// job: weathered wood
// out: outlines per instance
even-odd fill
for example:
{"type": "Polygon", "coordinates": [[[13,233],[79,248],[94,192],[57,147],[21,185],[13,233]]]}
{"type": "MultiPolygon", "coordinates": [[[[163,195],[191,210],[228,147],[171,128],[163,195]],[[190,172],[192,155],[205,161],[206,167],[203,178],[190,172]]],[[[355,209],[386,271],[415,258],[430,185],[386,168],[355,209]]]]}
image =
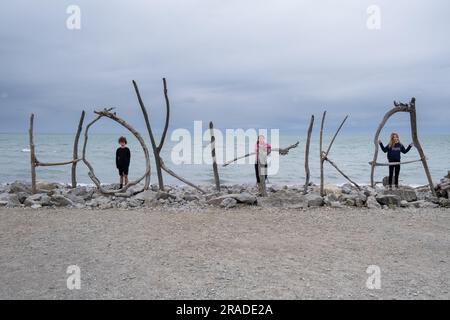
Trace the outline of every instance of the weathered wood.
{"type": "MultiPolygon", "coordinates": [[[[420,160],[415,160],[402,162],[398,162],[382,163],[375,163],[375,166],[389,166],[402,165],[414,163],[418,162],[422,162],[422,159],[418,159],[420,160]]],[[[368,163],[371,165],[374,163],[371,161],[368,163]]]]}
{"type": "Polygon", "coordinates": [[[214,177],[216,188],[216,190],[220,192],[221,187],[220,186],[220,182],[218,170],[216,155],[215,143],[215,139],[213,123],[214,122],[210,121],[209,126],[210,133],[211,137],[211,149],[212,161],[214,177]]]}
{"type": "Polygon", "coordinates": [[[41,162],[38,160],[36,160],[36,167],[43,167],[58,166],[62,166],[71,164],[75,164],[82,160],[83,159],[74,159],[76,160],[71,160],[63,162],[41,162]]]}
{"type": "Polygon", "coordinates": [[[34,135],[34,114],[31,114],[30,119],[29,130],[29,134],[30,154],[31,174],[32,193],[35,194],[37,189],[36,186],[36,158],[35,154],[34,135]]]}
{"type": "Polygon", "coordinates": [[[166,106],[166,113],[165,124],[161,138],[160,143],[158,147],[158,151],[160,152],[164,144],[166,136],[168,130],[170,115],[170,103],[168,95],[168,91],[166,78],[163,78],[163,87],[164,95],[166,106]]]}
{"type": "Polygon", "coordinates": [[[351,183],[359,190],[361,190],[360,186],[346,175],[342,170],[340,170],[336,164],[328,158],[326,156],[325,160],[329,163],[345,178],[351,183]]]}
{"type": "Polygon", "coordinates": [[[77,184],[76,172],[77,162],[74,161],[78,159],[78,147],[79,141],[83,126],[83,124],[85,116],[85,111],[83,110],[80,118],[76,135],[74,140],[73,153],[73,160],[71,174],[72,184],[72,188],[76,188],[77,184]]]}
{"type": "Polygon", "coordinates": [[[305,147],[305,173],[306,179],[305,177],[304,193],[306,194],[307,192],[310,180],[309,156],[311,139],[314,122],[314,115],[312,115],[311,118],[307,133],[307,139],[305,147]]]}
{"type": "Polygon", "coordinates": [[[325,110],[322,116],[320,132],[320,192],[321,196],[325,196],[324,187],[324,166],[323,147],[323,136],[324,124],[326,115],[326,111],[325,110]]]}
{"type": "Polygon", "coordinates": [[[158,180],[158,185],[160,190],[163,191],[164,189],[164,185],[163,178],[161,170],[160,151],[157,146],[153,133],[146,108],[140,93],[137,83],[133,80],[132,82],[136,93],[141,110],[143,114],[147,129],[150,139],[155,160],[155,163],[158,180]]]}
{"type": "Polygon", "coordinates": [[[136,130],[124,120],[119,117],[114,113],[111,113],[112,108],[111,108],[93,112],[98,116],[89,123],[86,127],[84,134],[84,142],[83,146],[82,159],[85,164],[89,170],[88,174],[91,179],[97,187],[102,194],[109,195],[123,195],[131,187],[137,184],[145,179],[144,187],[140,192],[148,189],[150,181],[150,162],[149,153],[146,145],[140,133],[136,130]],[[129,183],[119,190],[106,190],[101,184],[100,180],[96,176],[93,167],[87,159],[86,154],[89,130],[91,126],[103,117],[106,117],[118,123],[130,131],[134,135],[141,145],[143,149],[146,162],[146,171],[143,176],[129,183]]]}
{"type": "Polygon", "coordinates": [[[431,191],[434,196],[436,196],[436,192],[435,188],[428,165],[425,154],[422,147],[418,137],[417,126],[417,120],[415,103],[416,99],[412,97],[410,104],[410,114],[411,130],[412,138],[415,148],[417,149],[422,161],[423,166],[427,177],[430,188],[431,191]]]}
{"type": "Polygon", "coordinates": [[[339,127],[335,133],[329,145],[325,154],[328,156],[332,146],[338,134],[342,128],[347,119],[348,119],[348,114],[341,123],[339,127]]]}
{"type": "MultiPolygon", "coordinates": [[[[289,146],[285,148],[274,148],[270,150],[273,152],[279,152],[281,156],[282,155],[287,155],[291,149],[296,148],[297,148],[299,144],[298,140],[296,143],[289,146]]],[[[221,166],[225,167],[241,159],[255,155],[256,155],[256,152],[250,152],[252,153],[248,153],[242,156],[236,157],[232,160],[228,161],[221,166]]]]}

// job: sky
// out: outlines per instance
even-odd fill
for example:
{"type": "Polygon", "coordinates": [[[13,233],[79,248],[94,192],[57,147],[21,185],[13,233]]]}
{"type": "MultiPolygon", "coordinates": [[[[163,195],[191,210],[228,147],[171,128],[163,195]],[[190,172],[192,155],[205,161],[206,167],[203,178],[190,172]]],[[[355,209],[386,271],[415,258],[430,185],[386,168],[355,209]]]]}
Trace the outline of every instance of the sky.
{"type": "MultiPolygon", "coordinates": [[[[328,110],[327,125],[335,127],[348,114],[345,132],[374,132],[385,112],[391,108],[394,100],[407,102],[414,96],[417,100],[419,128],[422,133],[450,133],[450,18],[450,2],[446,0],[425,1],[421,0],[314,0],[152,0],[102,1],[98,0],[40,1],[7,0],[2,2],[0,12],[0,132],[26,133],[30,113],[36,114],[35,127],[38,133],[75,133],[81,110],[86,110],[88,119],[93,119],[93,111],[105,107],[115,107],[116,113],[140,130],[146,129],[131,82],[137,81],[149,112],[152,124],[158,131],[163,125],[165,109],[161,78],[167,77],[171,107],[170,127],[192,129],[194,120],[213,121],[218,128],[277,128],[282,131],[303,132],[312,113],[318,118],[324,110],[328,110]],[[67,9],[71,4],[80,7],[80,29],[67,29],[67,9]],[[374,4],[379,8],[379,29],[368,28],[377,16],[367,9],[374,4]]],[[[409,127],[407,115],[397,115],[388,126],[403,129],[409,127]]],[[[95,129],[99,132],[114,132],[122,130],[116,124],[104,121],[95,129]]]]}

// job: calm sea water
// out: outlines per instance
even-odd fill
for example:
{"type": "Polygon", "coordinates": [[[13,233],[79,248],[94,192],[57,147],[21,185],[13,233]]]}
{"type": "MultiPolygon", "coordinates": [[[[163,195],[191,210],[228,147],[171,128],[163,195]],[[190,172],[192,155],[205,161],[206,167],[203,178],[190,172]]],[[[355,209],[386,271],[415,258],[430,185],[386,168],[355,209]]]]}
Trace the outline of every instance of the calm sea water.
{"type": "MultiPolygon", "coordinates": [[[[358,183],[365,184],[370,183],[370,167],[368,163],[373,158],[373,135],[357,135],[341,134],[336,140],[329,157],[345,172],[358,183]]],[[[28,136],[24,134],[0,134],[0,184],[20,180],[30,181],[30,176],[28,136]]],[[[88,158],[94,167],[97,175],[103,183],[112,183],[118,180],[115,164],[115,151],[117,147],[117,134],[111,135],[96,134],[89,137],[88,158]]],[[[271,183],[292,185],[303,184],[305,179],[304,162],[305,136],[281,135],[280,146],[286,146],[300,140],[299,148],[290,151],[288,156],[280,157],[279,172],[269,178],[271,183]]],[[[427,156],[432,176],[436,182],[445,175],[450,168],[450,135],[430,135],[421,137],[421,142],[427,156]]],[[[70,160],[72,156],[73,135],[39,135],[34,136],[39,161],[63,161],[70,160]]],[[[175,165],[171,159],[172,148],[179,142],[171,141],[169,136],[162,153],[165,162],[173,171],[198,184],[213,183],[212,165],[207,164],[189,164],[175,165]]],[[[218,166],[222,183],[255,183],[253,161],[248,164],[232,165],[226,167],[218,166]]],[[[37,168],[37,180],[54,181],[67,183],[71,181],[69,166],[37,168]]],[[[411,185],[425,185],[427,181],[420,162],[402,166],[401,183],[411,185]]],[[[138,141],[130,138],[128,143],[132,153],[130,172],[131,180],[144,173],[144,157],[138,141]]],[[[319,150],[318,137],[312,140],[310,159],[311,177],[313,182],[319,182],[319,150]]],[[[325,164],[326,183],[341,184],[347,182],[334,168],[325,164]]],[[[85,165],[81,162],[78,166],[78,183],[91,184],[85,165]]],[[[419,159],[417,151],[413,149],[407,155],[403,155],[403,161],[419,159]]],[[[380,181],[387,172],[387,166],[376,169],[376,180],[380,181]]],[[[165,181],[169,184],[180,184],[179,181],[165,174],[165,181]]],[[[157,183],[154,167],[152,162],[152,183],[157,183]]],[[[380,152],[378,161],[386,162],[386,155],[380,152]]],[[[329,144],[330,136],[325,141],[325,147],[329,144]]],[[[151,146],[148,140],[146,145],[151,146]]]]}

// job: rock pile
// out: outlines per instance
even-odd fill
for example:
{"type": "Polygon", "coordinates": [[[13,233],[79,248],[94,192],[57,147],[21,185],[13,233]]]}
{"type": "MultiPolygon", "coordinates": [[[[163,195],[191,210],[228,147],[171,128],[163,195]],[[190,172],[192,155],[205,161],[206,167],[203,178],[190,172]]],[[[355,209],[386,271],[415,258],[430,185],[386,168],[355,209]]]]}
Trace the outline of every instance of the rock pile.
{"type": "MultiPolygon", "coordinates": [[[[227,209],[244,206],[257,206],[277,208],[303,209],[324,206],[334,208],[355,207],[373,209],[407,207],[421,208],[440,207],[449,208],[450,172],[437,187],[439,197],[433,197],[429,190],[404,187],[394,190],[388,190],[383,187],[372,188],[366,185],[359,191],[349,184],[341,186],[325,186],[325,197],[320,196],[319,187],[311,184],[307,194],[303,194],[303,186],[268,186],[268,196],[263,198],[258,196],[258,191],[255,186],[245,185],[224,185],[221,192],[216,192],[213,185],[202,186],[207,193],[203,194],[186,186],[167,186],[165,191],[159,191],[156,185],[152,185],[150,190],[135,194],[135,190],[139,190],[139,186],[128,190],[128,197],[106,196],[98,193],[95,187],[81,186],[72,189],[68,186],[55,183],[42,182],[37,185],[38,193],[32,194],[29,183],[16,182],[0,187],[0,207],[56,208],[61,207],[95,209],[107,209],[111,208],[128,209],[170,207],[182,211],[194,211],[211,206],[221,207],[227,209]]],[[[115,184],[104,188],[118,188],[115,184]]]]}

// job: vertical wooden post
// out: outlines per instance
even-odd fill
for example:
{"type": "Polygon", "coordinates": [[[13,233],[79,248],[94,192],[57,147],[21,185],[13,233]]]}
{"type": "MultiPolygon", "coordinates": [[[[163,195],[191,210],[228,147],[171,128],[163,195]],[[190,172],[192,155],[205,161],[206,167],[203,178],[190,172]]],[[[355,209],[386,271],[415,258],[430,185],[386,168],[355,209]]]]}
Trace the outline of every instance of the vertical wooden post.
{"type": "Polygon", "coordinates": [[[434,196],[436,196],[436,192],[432,179],[427,162],[426,157],[419,140],[417,130],[417,121],[415,103],[415,98],[412,98],[411,102],[410,103],[410,115],[411,129],[412,139],[415,146],[416,147],[421,158],[422,163],[427,177],[430,188],[431,191],[434,196]]]}
{"type": "Polygon", "coordinates": [[[321,196],[325,196],[324,187],[324,164],[325,158],[323,152],[323,132],[325,119],[326,115],[326,111],[324,111],[322,118],[321,124],[320,135],[320,192],[321,196]]]}
{"type": "Polygon", "coordinates": [[[210,121],[209,126],[211,138],[211,151],[213,163],[213,168],[216,190],[220,192],[220,182],[217,164],[216,158],[215,141],[215,137],[214,132],[213,123],[214,122],[210,121]]]}
{"type": "Polygon", "coordinates": [[[78,161],[78,146],[81,133],[85,116],[85,111],[83,110],[81,114],[80,121],[79,119],[78,129],[75,137],[73,151],[73,161],[71,174],[72,180],[72,188],[76,188],[77,186],[76,172],[76,168],[78,161]]]}
{"type": "Polygon", "coordinates": [[[34,114],[31,114],[30,120],[29,133],[30,154],[31,174],[32,193],[35,194],[36,192],[36,165],[35,148],[33,136],[34,124],[34,114]]]}
{"type": "Polygon", "coordinates": [[[312,133],[314,122],[314,115],[312,115],[311,118],[308,130],[307,139],[305,149],[305,172],[306,178],[304,188],[304,192],[306,195],[308,188],[308,187],[310,180],[309,155],[310,147],[310,145],[312,133]]]}
{"type": "Polygon", "coordinates": [[[265,178],[266,180],[267,170],[267,152],[264,147],[260,148],[259,146],[257,155],[258,159],[257,158],[258,167],[259,181],[260,179],[259,188],[260,194],[263,198],[267,196],[266,183],[265,178]]]}

